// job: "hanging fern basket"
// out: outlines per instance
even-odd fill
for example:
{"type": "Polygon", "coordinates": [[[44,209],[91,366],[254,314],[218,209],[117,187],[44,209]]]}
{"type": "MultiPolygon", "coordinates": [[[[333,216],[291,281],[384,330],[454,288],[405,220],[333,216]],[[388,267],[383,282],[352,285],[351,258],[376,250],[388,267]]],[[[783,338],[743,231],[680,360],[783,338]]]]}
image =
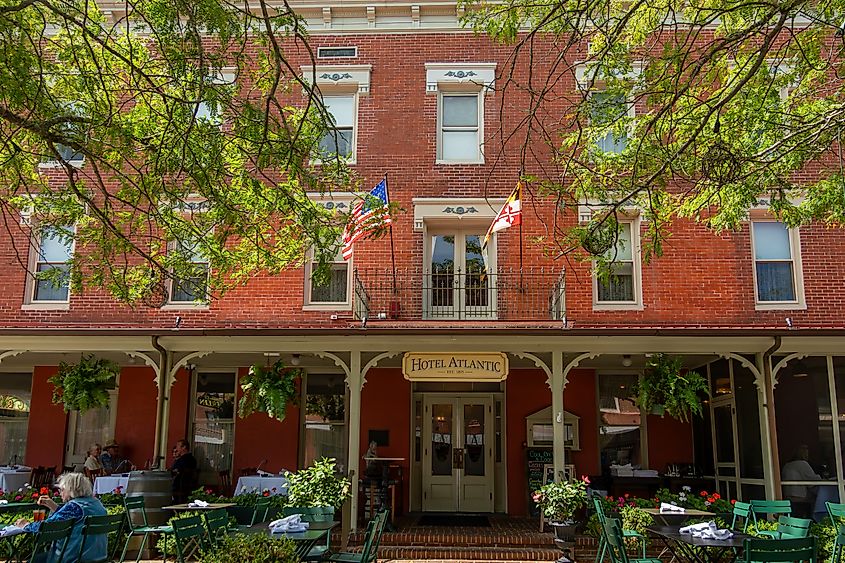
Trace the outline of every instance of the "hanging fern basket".
{"type": "Polygon", "coordinates": [[[249,372],[241,381],[242,394],[238,407],[239,417],[244,418],[256,412],[264,412],[270,417],[281,421],[285,418],[288,405],[297,403],[298,395],[296,381],[303,373],[301,369],[287,367],[281,359],[270,366],[263,367],[257,364],[251,366],[249,372]]]}
{"type": "Polygon", "coordinates": [[[77,364],[61,362],[57,374],[48,380],[54,385],[52,400],[53,404],[63,404],[65,412],[75,411],[84,412],[91,409],[107,406],[110,400],[109,392],[120,371],[120,367],[116,363],[106,359],[96,357],[92,355],[83,355],[77,364]]]}

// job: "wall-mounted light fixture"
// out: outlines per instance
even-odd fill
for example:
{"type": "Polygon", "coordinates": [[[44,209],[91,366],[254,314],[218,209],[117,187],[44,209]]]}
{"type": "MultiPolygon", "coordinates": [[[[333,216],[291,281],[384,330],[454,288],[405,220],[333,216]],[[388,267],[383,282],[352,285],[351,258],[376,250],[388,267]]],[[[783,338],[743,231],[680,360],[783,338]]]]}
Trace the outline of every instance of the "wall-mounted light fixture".
{"type": "Polygon", "coordinates": [[[622,356],[622,360],[621,362],[624,367],[630,367],[632,364],[632,360],[631,355],[627,354],[626,354],[622,356]]]}

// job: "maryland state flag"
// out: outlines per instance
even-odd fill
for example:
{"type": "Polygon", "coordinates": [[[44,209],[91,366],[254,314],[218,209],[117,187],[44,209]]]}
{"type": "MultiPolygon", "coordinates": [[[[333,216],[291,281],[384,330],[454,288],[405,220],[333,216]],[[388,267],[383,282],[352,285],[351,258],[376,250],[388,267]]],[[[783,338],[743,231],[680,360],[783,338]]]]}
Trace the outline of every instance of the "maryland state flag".
{"type": "Polygon", "coordinates": [[[488,229],[483,242],[482,248],[486,247],[493,233],[503,230],[521,223],[521,199],[522,183],[518,182],[513,192],[508,198],[496,217],[488,229]]]}

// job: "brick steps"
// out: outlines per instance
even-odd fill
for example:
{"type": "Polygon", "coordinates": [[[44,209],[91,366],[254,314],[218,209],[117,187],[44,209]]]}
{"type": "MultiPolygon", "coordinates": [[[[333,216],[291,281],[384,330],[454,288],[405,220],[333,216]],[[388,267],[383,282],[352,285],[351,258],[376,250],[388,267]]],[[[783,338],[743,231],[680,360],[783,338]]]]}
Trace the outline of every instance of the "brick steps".
{"type": "Polygon", "coordinates": [[[483,548],[479,546],[463,547],[454,546],[450,547],[408,546],[380,546],[378,554],[379,560],[418,560],[429,561],[438,560],[485,561],[531,561],[535,562],[546,561],[555,561],[561,554],[559,550],[553,548],[527,547],[518,548],[500,547],[483,548]]]}

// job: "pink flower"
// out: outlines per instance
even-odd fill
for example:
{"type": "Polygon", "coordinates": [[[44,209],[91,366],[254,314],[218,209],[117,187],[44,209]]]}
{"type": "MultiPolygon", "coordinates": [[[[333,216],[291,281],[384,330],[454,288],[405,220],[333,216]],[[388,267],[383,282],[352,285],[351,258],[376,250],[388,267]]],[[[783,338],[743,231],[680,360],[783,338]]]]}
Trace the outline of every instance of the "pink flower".
{"type": "Polygon", "coordinates": [[[588,485],[591,483],[589,478],[587,475],[583,475],[582,477],[582,481],[586,484],[588,485]]]}

